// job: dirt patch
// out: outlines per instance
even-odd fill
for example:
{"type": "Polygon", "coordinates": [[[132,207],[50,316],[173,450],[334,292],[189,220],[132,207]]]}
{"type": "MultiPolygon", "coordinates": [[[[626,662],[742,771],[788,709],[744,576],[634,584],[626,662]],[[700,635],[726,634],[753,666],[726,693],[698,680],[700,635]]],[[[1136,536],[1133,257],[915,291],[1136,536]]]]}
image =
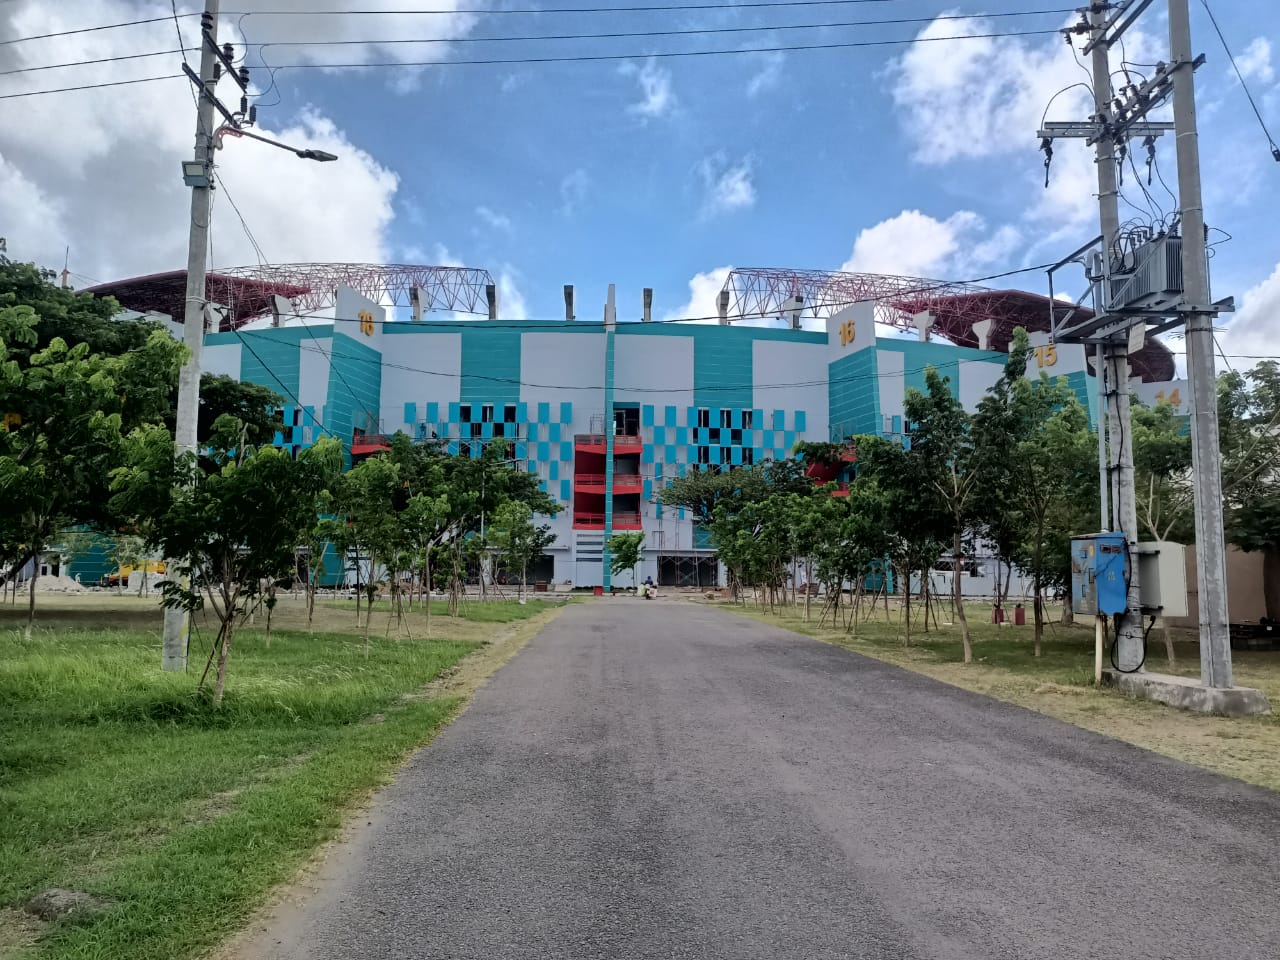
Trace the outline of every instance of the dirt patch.
{"type": "Polygon", "coordinates": [[[45,924],[37,918],[23,911],[10,908],[0,908],[0,960],[9,960],[37,943],[45,928],[45,924]]]}
{"type": "Polygon", "coordinates": [[[34,896],[24,904],[24,911],[34,917],[47,922],[105,912],[116,905],[115,901],[98,897],[83,891],[60,888],[50,888],[34,896]]]}

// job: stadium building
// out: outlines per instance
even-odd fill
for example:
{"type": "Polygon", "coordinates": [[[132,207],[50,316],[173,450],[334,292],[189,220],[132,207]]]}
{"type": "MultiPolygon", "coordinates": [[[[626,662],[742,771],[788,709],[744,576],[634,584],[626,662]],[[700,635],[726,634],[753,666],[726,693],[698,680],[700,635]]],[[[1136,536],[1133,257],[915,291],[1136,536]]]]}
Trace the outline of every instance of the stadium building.
{"type": "MultiPolygon", "coordinates": [[[[597,322],[576,320],[569,287],[564,320],[501,320],[492,283],[482,270],[325,264],[253,269],[210,275],[207,298],[215,305],[202,359],[203,369],[268,386],[287,399],[277,445],[297,451],[330,432],[343,440],[354,459],[377,452],[395,432],[442,441],[453,454],[472,455],[495,438],[505,438],[516,466],[533,474],[564,509],[551,523],[557,538],[536,578],[582,586],[611,586],[603,546],[615,532],[644,531],[644,560],[639,573],[663,584],[707,586],[723,580],[706,532],[682,510],[664,506],[658,494],[672,478],[713,466],[727,469],[788,457],[798,441],[839,441],[857,433],[902,437],[905,390],[923,387],[926,368],[935,367],[970,411],[1000,375],[1014,327],[1032,330],[1031,371],[1065,377],[1096,421],[1099,391],[1085,348],[1049,342],[1050,309],[1066,309],[1038,295],[907,278],[785,271],[735,271],[705,322],[617,322],[611,304],[597,322]]],[[[185,276],[180,272],[104,285],[93,292],[117,297],[131,311],[173,317],[185,296],[185,276]]],[[[1154,340],[1133,356],[1131,389],[1142,399],[1186,403],[1169,351],[1154,340]]]]}

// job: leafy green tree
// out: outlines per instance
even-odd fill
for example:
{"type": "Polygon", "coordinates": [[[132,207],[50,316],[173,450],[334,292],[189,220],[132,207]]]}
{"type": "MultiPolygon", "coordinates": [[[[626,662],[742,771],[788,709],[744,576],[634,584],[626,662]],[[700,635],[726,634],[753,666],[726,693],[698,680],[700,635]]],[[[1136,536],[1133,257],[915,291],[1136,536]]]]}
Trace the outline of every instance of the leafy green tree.
{"type": "Polygon", "coordinates": [[[943,500],[933,495],[931,485],[935,479],[926,472],[928,461],[906,450],[898,443],[875,436],[858,436],[851,439],[857,452],[856,479],[851,486],[851,497],[856,487],[863,486],[869,503],[874,502],[885,518],[883,533],[884,549],[903,586],[905,641],[910,644],[910,578],[913,572],[930,570],[943,551],[942,537],[950,528],[952,514],[943,500]],[[862,484],[874,484],[873,492],[862,484]]]}
{"type": "MultiPolygon", "coordinates": [[[[232,415],[243,424],[246,442],[255,446],[271,444],[277,432],[283,429],[281,409],[285,399],[267,387],[223,375],[204,373],[201,378],[197,430],[197,437],[203,441],[211,435],[215,423],[223,415],[232,415]]],[[[167,420],[171,430],[174,422],[172,414],[167,420]]],[[[176,390],[172,402],[176,415],[176,390]]]]}
{"type": "MultiPolygon", "coordinates": [[[[10,352],[10,343],[30,347],[35,341],[39,318],[30,306],[0,306],[0,497],[6,508],[0,514],[0,568],[11,578],[28,561],[39,556],[63,528],[80,525],[101,525],[106,518],[107,484],[110,471],[120,463],[123,411],[129,400],[120,393],[122,384],[138,369],[152,369],[160,376],[176,374],[183,348],[164,334],[154,334],[129,358],[93,355],[86,343],[69,346],[57,337],[43,349],[10,352]]],[[[28,629],[34,617],[35,581],[32,577],[28,629]]]]}
{"type": "MultiPolygon", "coordinates": [[[[952,555],[952,600],[956,619],[960,626],[965,664],[973,660],[970,633],[963,601],[961,572],[966,534],[978,518],[977,501],[978,481],[981,474],[979,449],[975,445],[971,429],[971,418],[950,389],[948,380],[930,366],[925,372],[925,392],[908,388],[905,403],[911,446],[908,455],[923,482],[920,492],[924,495],[936,495],[947,516],[952,555]]],[[[939,529],[939,540],[945,534],[939,529]]]]}
{"type": "Polygon", "coordinates": [[[297,543],[314,522],[316,497],[342,467],[341,443],[326,438],[294,458],[269,446],[252,450],[231,440],[242,435],[241,425],[226,417],[214,434],[219,451],[213,470],[202,469],[193,455],[176,457],[172,438],[163,427],[143,428],[130,435],[127,442],[127,464],[113,474],[114,506],[122,515],[137,517],[147,531],[148,547],[163,549],[167,556],[185,558],[179,571],[186,579],[169,579],[164,585],[164,604],[194,611],[208,603],[220,625],[209,662],[216,665],[212,702],[217,706],[223,698],[236,625],[267,585],[292,568],[297,543]]]}
{"type": "Polygon", "coordinates": [[[607,546],[610,555],[611,573],[615,576],[626,570],[630,570],[632,574],[633,586],[637,586],[637,578],[636,569],[642,560],[644,534],[639,532],[615,534],[608,539],[607,546]]]}
{"type": "Polygon", "coordinates": [[[524,502],[512,500],[504,504],[498,509],[492,529],[492,542],[506,568],[512,571],[519,570],[521,579],[521,596],[523,597],[527,581],[527,570],[530,563],[536,561],[555,540],[549,524],[539,525],[534,523],[532,510],[524,502]]]}

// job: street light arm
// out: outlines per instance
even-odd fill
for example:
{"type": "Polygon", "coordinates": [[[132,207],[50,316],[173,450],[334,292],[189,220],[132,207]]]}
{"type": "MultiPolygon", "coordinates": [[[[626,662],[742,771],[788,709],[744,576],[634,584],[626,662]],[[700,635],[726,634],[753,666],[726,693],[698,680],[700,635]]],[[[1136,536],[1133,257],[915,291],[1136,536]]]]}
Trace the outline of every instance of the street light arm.
{"type": "Polygon", "coordinates": [[[290,151],[300,158],[314,160],[322,162],[333,161],[339,159],[336,155],[323,151],[311,149],[298,149],[281,142],[252,132],[242,127],[238,127],[236,132],[241,136],[245,136],[276,147],[290,151]]]}

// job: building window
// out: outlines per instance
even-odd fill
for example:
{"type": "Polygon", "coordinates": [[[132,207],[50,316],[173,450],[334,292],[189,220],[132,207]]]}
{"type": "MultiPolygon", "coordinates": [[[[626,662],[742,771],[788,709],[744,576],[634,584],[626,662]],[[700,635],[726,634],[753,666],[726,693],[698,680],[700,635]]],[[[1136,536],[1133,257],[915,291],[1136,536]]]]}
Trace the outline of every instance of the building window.
{"type": "Polygon", "coordinates": [[[517,407],[513,404],[504,405],[503,420],[506,423],[515,423],[517,419],[517,407]]]}
{"type": "Polygon", "coordinates": [[[486,404],[482,406],[481,411],[482,422],[492,423],[494,419],[494,408],[492,404],[486,404]]]}
{"type": "Polygon", "coordinates": [[[742,428],[748,430],[753,428],[753,411],[745,408],[742,412],[742,428]]]}
{"type": "Polygon", "coordinates": [[[743,443],[742,437],[743,431],[741,430],[730,430],[730,441],[732,445],[739,446],[743,443]]]}
{"type": "Polygon", "coordinates": [[[493,429],[493,436],[500,438],[505,436],[504,430],[507,424],[503,423],[495,423],[493,429]]]}
{"type": "Polygon", "coordinates": [[[721,446],[719,456],[721,465],[731,465],[732,457],[732,448],[727,446],[721,446]]]}
{"type": "Polygon", "coordinates": [[[698,449],[698,464],[711,464],[710,448],[706,446],[700,446],[698,449]]]}
{"type": "Polygon", "coordinates": [[[481,437],[482,431],[482,424],[478,422],[470,423],[470,436],[473,438],[477,438],[481,437]]]}
{"type": "Polygon", "coordinates": [[[460,416],[460,422],[467,423],[471,421],[471,404],[465,404],[460,406],[459,410],[460,416]]]}
{"type": "Polygon", "coordinates": [[[722,408],[720,411],[720,424],[721,428],[728,429],[732,427],[732,410],[722,408]]]}
{"type": "Polygon", "coordinates": [[[712,428],[708,430],[709,442],[714,445],[719,445],[721,442],[721,430],[718,428],[712,428]]]}
{"type": "Polygon", "coordinates": [[[700,408],[697,412],[697,426],[701,428],[708,428],[710,425],[710,411],[706,408],[700,408]]]}
{"type": "Polygon", "coordinates": [[[744,447],[742,450],[742,464],[745,466],[749,466],[754,464],[754,450],[750,447],[744,447]]]}

